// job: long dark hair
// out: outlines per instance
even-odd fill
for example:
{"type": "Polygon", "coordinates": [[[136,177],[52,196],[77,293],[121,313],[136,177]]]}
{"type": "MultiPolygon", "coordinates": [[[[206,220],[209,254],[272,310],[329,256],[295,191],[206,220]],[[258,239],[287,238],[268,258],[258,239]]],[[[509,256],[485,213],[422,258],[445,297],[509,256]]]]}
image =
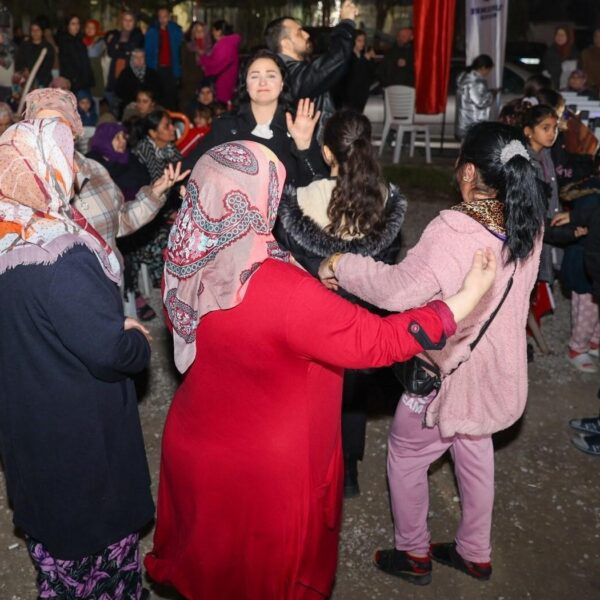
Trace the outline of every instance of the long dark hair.
{"type": "Polygon", "coordinates": [[[286,110],[292,109],[292,100],[289,87],[287,70],[283,61],[279,55],[267,49],[260,49],[251,56],[246,63],[240,74],[238,93],[239,105],[245,104],[250,102],[250,98],[247,89],[246,81],[249,70],[253,63],[260,59],[269,59],[275,63],[283,79],[283,88],[278,99],[278,103],[286,110]]]}
{"type": "Polygon", "coordinates": [[[171,118],[169,114],[166,110],[162,109],[156,109],[145,116],[142,120],[142,124],[143,132],[144,136],[148,136],[151,130],[156,131],[158,128],[162,119],[166,117],[170,120],[171,118]]]}
{"type": "Polygon", "coordinates": [[[383,215],[385,208],[384,186],[382,182],[380,166],[375,156],[371,142],[371,125],[368,118],[354,110],[343,110],[336,113],[328,120],[324,129],[323,143],[330,149],[339,167],[336,185],[332,193],[327,212],[330,222],[327,228],[328,232],[337,236],[376,233],[383,229],[383,215]]]}
{"type": "Polygon", "coordinates": [[[468,129],[462,144],[456,168],[461,169],[466,163],[472,163],[476,168],[484,184],[495,190],[497,197],[504,205],[504,214],[507,239],[503,245],[507,255],[507,263],[528,257],[533,250],[535,240],[541,233],[546,213],[546,186],[537,178],[535,169],[529,158],[517,154],[503,164],[501,157],[502,150],[515,139],[526,147],[526,142],[521,132],[514,127],[496,122],[481,122],[475,124],[468,129]]]}

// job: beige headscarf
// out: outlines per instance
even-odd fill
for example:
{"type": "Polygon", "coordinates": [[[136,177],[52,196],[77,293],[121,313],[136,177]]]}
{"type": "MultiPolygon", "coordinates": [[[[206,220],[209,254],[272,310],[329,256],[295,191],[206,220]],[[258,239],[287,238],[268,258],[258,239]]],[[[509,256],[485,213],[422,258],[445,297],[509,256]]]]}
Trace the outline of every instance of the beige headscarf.
{"type": "Polygon", "coordinates": [[[82,122],[77,110],[77,101],[75,95],[69,91],[60,89],[43,88],[32,91],[25,97],[25,107],[24,120],[29,120],[49,115],[44,115],[42,111],[54,111],[60,114],[68,123],[75,137],[80,137],[83,133],[83,127],[82,122]]]}
{"type": "Polygon", "coordinates": [[[74,161],[73,136],[69,126],[60,118],[22,121],[10,127],[0,138],[0,273],[20,265],[35,264],[53,264],[63,252],[77,244],[85,245],[96,255],[106,275],[116,283],[120,282],[120,268],[117,259],[106,243],[75,209],[68,207],[74,178],[74,161]]]}

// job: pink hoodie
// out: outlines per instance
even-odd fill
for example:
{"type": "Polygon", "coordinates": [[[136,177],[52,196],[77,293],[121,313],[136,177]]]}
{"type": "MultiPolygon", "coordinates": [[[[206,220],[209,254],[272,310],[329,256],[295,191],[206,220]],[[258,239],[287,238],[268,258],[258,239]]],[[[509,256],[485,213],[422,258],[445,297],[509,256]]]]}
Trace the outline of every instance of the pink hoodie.
{"type": "Polygon", "coordinates": [[[231,34],[222,37],[213,47],[210,54],[200,57],[200,63],[206,76],[211,77],[216,76],[215,90],[215,94],[218,101],[227,103],[232,99],[237,82],[239,62],[239,47],[241,40],[240,34],[231,34]]]}
{"type": "MultiPolygon", "coordinates": [[[[518,263],[512,288],[497,315],[471,356],[469,345],[478,335],[482,326],[499,303],[514,268],[514,263],[506,265],[500,260],[494,285],[470,316],[459,324],[456,334],[448,340],[444,350],[430,353],[445,374],[464,361],[457,371],[444,380],[439,394],[427,407],[426,426],[439,425],[441,437],[451,437],[456,434],[479,436],[492,434],[511,425],[523,414],[527,395],[526,322],[529,309],[529,297],[537,276],[542,238],[536,242],[532,255],[518,263]]],[[[501,256],[503,242],[472,218],[457,211],[445,210],[427,226],[419,241],[399,265],[387,265],[359,255],[344,255],[336,268],[336,275],[343,288],[377,306],[393,311],[402,311],[419,306],[433,299],[442,299],[457,293],[471,264],[474,252],[479,248],[492,247],[497,257],[501,256]]]]}

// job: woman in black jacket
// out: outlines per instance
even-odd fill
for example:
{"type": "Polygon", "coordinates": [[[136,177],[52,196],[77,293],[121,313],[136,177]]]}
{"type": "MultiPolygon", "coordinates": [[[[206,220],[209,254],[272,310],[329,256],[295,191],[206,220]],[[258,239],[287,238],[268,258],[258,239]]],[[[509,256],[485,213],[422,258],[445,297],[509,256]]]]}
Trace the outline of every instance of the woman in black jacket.
{"type": "Polygon", "coordinates": [[[140,90],[149,90],[154,93],[155,98],[159,91],[159,84],[158,75],[155,70],[148,67],[145,58],[145,51],[142,49],[134,49],[131,53],[127,67],[121,73],[117,79],[114,90],[120,101],[120,106],[123,110],[130,102],[135,102],[137,95],[140,90]]]}
{"type": "Polygon", "coordinates": [[[55,57],[55,52],[53,47],[44,39],[42,25],[35,21],[30,26],[30,36],[18,46],[15,58],[15,70],[19,71],[27,69],[30,73],[41,52],[44,48],[47,50],[46,54],[38,70],[34,81],[39,85],[36,87],[45,87],[49,86],[52,76],[52,69],[55,57]]]}
{"type": "MultiPolygon", "coordinates": [[[[330,178],[318,180],[303,188],[286,188],[279,208],[275,236],[280,244],[291,252],[295,260],[316,278],[322,260],[336,253],[355,253],[371,257],[390,264],[395,262],[400,250],[400,232],[406,209],[406,199],[396,188],[382,183],[381,172],[371,144],[371,126],[368,118],[354,111],[345,110],[334,114],[325,125],[323,152],[331,169],[330,178]]],[[[363,458],[365,443],[367,402],[377,384],[373,373],[360,370],[346,370],[343,395],[342,436],[345,466],[344,495],[349,498],[358,494],[357,462],[363,458]]],[[[342,289],[337,289],[340,295],[381,315],[381,310],[365,303],[342,289]]]]}
{"type": "Polygon", "coordinates": [[[258,142],[272,150],[286,168],[286,182],[297,186],[309,184],[315,177],[326,172],[318,144],[312,135],[320,113],[315,113],[313,103],[301,99],[295,119],[288,112],[286,70],[284,64],[277,55],[267,50],[259,50],[247,63],[243,77],[244,87],[241,94],[241,104],[237,113],[224,115],[213,121],[211,131],[185,159],[183,165],[185,169],[192,168],[200,157],[211,148],[226,142],[238,140],[248,140],[258,142]]]}
{"type": "Polygon", "coordinates": [[[79,17],[73,15],[66,21],[66,29],[58,33],[59,62],[60,66],[60,75],[68,79],[71,85],[71,91],[75,93],[80,90],[91,90],[95,82],[93,73],[86,46],[83,42],[79,17]]]}

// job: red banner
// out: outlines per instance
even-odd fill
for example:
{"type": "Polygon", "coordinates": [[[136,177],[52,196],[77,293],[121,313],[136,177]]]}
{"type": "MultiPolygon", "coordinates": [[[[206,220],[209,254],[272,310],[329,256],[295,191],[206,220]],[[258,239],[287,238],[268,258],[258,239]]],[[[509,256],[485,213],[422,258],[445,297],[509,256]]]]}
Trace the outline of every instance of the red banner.
{"type": "Polygon", "coordinates": [[[416,94],[416,113],[435,114],[444,112],[446,107],[454,31],[456,0],[414,0],[413,11],[416,94]]]}

